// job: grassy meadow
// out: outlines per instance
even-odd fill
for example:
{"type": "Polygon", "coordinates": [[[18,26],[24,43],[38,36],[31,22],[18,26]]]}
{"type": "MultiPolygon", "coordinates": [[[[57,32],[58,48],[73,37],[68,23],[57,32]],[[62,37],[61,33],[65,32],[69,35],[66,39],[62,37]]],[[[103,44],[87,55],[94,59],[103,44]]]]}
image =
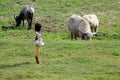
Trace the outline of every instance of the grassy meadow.
{"type": "Polygon", "coordinates": [[[0,80],[119,80],[120,78],[120,0],[1,0],[0,3],[0,80]],[[72,42],[70,39],[70,34],[67,27],[66,23],[66,19],[67,19],[69,15],[74,14],[82,15],[87,14],[92,14],[92,13],[96,14],[98,17],[100,21],[100,25],[98,34],[95,38],[94,36],[91,41],[85,41],[80,39],[79,37],[77,41],[74,40],[72,42]],[[29,30],[27,30],[27,22],[25,22],[25,26],[23,26],[15,27],[15,25],[14,14],[18,15],[21,9],[21,8],[26,5],[30,5],[34,7],[35,11],[32,28],[33,27],[34,29],[34,24],[37,22],[41,23],[43,27],[42,26],[42,31],[43,39],[45,43],[45,46],[41,47],[41,51],[39,57],[39,58],[42,63],[43,64],[36,64],[35,59],[34,35],[34,31],[33,29],[29,30]],[[7,26],[7,29],[2,28],[7,26]]]}

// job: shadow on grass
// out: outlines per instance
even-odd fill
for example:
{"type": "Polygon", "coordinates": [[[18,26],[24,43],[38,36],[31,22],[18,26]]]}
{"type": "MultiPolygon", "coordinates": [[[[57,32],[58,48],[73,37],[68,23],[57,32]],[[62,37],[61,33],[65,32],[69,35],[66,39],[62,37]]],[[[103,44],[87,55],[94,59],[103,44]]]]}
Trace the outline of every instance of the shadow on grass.
{"type": "Polygon", "coordinates": [[[2,27],[2,31],[15,30],[27,29],[23,26],[17,26],[19,27],[11,26],[2,26],[1,29],[2,27]]]}
{"type": "Polygon", "coordinates": [[[29,62],[25,62],[21,63],[11,64],[4,64],[0,65],[1,70],[2,69],[6,68],[15,67],[23,65],[29,65],[31,63],[29,62]]]}
{"type": "Polygon", "coordinates": [[[8,26],[2,26],[2,31],[6,31],[10,29],[15,29],[15,27],[11,26],[6,27],[8,26]]]}

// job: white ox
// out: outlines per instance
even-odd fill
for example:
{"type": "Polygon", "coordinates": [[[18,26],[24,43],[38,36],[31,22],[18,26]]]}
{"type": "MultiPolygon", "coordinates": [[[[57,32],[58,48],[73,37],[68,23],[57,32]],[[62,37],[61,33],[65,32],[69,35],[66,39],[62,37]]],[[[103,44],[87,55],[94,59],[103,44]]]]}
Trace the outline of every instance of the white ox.
{"type": "Polygon", "coordinates": [[[97,34],[98,30],[99,22],[98,18],[95,14],[92,14],[88,15],[83,15],[83,19],[84,18],[89,22],[91,30],[94,34],[97,34]]]}
{"type": "Polygon", "coordinates": [[[88,21],[82,17],[78,15],[71,15],[67,20],[67,24],[70,32],[71,34],[71,39],[72,41],[74,37],[76,41],[77,39],[77,37],[81,37],[81,39],[87,40],[91,40],[91,39],[93,35],[92,31],[91,33],[90,25],[88,21]]]}

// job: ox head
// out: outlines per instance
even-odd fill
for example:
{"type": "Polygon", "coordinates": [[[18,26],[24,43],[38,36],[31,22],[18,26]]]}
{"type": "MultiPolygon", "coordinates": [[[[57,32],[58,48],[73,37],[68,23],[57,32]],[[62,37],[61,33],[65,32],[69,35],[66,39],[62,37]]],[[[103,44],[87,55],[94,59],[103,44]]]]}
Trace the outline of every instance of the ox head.
{"type": "Polygon", "coordinates": [[[21,24],[21,20],[19,16],[15,16],[15,15],[14,13],[14,18],[16,22],[16,26],[19,26],[21,24]]]}
{"type": "Polygon", "coordinates": [[[91,32],[85,32],[87,33],[83,33],[85,41],[86,40],[91,40],[91,39],[93,36],[91,32]]]}
{"type": "Polygon", "coordinates": [[[84,37],[83,39],[86,40],[91,40],[92,36],[93,38],[93,34],[94,33],[90,32],[85,31],[87,32],[82,31],[79,27],[80,34],[81,32],[84,37]]]}

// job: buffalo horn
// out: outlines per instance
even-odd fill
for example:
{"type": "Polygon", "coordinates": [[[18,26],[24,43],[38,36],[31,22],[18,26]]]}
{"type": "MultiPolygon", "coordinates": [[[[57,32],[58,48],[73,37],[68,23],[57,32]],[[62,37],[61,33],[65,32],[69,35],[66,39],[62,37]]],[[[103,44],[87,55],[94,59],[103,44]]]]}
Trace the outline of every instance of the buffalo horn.
{"type": "Polygon", "coordinates": [[[87,32],[83,32],[80,28],[79,26],[79,30],[82,34],[87,35],[87,32]]]}

